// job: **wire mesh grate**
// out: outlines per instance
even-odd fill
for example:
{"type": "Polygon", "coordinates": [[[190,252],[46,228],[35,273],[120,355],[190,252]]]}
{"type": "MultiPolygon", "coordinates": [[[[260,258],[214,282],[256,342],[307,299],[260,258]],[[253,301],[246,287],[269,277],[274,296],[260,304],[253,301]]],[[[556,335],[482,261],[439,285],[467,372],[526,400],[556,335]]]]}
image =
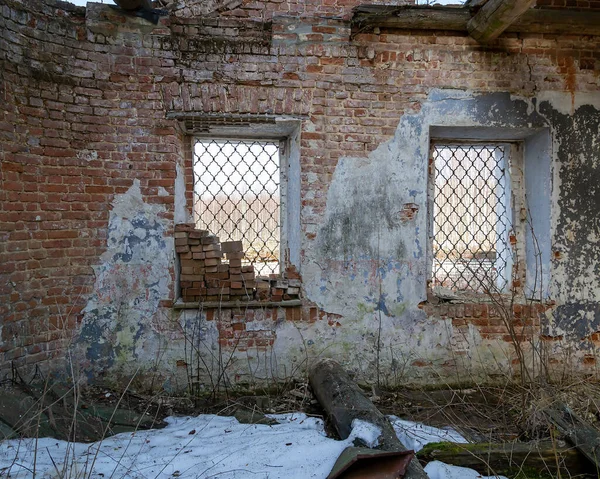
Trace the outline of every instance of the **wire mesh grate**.
{"type": "Polygon", "coordinates": [[[456,291],[494,292],[504,290],[508,283],[511,253],[508,239],[511,226],[509,211],[510,192],[504,145],[436,145],[432,148],[434,171],[433,224],[433,251],[432,278],[433,286],[439,286],[456,291]]]}
{"type": "Polygon", "coordinates": [[[242,241],[244,252],[243,265],[254,265],[257,276],[271,273],[279,273],[280,267],[280,176],[279,145],[274,142],[229,140],[213,140],[195,139],[193,167],[194,175],[194,219],[198,227],[209,231],[219,237],[221,241],[242,241]]]}

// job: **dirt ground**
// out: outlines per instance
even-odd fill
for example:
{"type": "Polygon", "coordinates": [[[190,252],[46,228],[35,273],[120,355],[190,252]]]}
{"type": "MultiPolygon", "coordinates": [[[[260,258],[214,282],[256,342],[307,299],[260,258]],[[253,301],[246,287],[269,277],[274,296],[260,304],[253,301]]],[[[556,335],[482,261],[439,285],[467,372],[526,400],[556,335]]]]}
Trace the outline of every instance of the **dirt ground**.
{"type": "MultiPolygon", "coordinates": [[[[472,442],[501,442],[543,440],[551,437],[551,427],[541,410],[562,401],[593,426],[600,428],[600,385],[590,381],[558,387],[554,385],[524,388],[517,385],[502,387],[479,387],[464,389],[408,389],[389,391],[364,390],[366,394],[383,413],[437,427],[452,427],[472,442]]],[[[116,422],[110,411],[119,409],[117,431],[127,426],[135,427],[143,417],[146,424],[162,425],[165,417],[172,415],[195,415],[203,413],[233,415],[244,421],[257,421],[265,414],[299,411],[326,418],[306,383],[295,383],[287,390],[269,394],[230,395],[192,400],[184,395],[124,393],[100,386],[82,388],[75,397],[73,391],[67,388],[53,387],[51,393],[47,393],[44,400],[56,406],[76,406],[83,414],[84,419],[91,414],[105,423],[116,422]]],[[[43,394],[40,388],[20,387],[20,394],[31,394],[33,405],[43,394]]],[[[335,437],[333,428],[327,430],[335,437]]],[[[95,427],[103,434],[103,427],[95,427]]],[[[90,435],[86,440],[97,439],[90,435]]]]}

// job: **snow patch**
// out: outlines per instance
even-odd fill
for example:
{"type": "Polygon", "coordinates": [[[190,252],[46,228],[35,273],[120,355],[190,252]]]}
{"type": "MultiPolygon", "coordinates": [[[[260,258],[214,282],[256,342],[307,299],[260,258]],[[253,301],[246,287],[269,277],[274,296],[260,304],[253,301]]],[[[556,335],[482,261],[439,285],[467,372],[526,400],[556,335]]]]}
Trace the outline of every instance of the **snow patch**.
{"type": "Polygon", "coordinates": [[[456,466],[448,465],[438,461],[431,461],[424,469],[429,476],[430,479],[508,479],[504,476],[483,476],[472,469],[456,466]]]}
{"type": "Polygon", "coordinates": [[[241,424],[234,418],[205,415],[197,417],[171,417],[166,419],[168,425],[165,429],[123,433],[93,444],[69,443],[50,438],[38,439],[36,448],[35,439],[7,440],[0,443],[0,471],[14,479],[30,478],[34,460],[34,452],[37,448],[36,469],[39,478],[56,477],[55,461],[59,470],[70,469],[78,472],[73,477],[146,479],[151,478],[171,478],[190,479],[216,477],[220,479],[261,478],[278,479],[322,479],[328,475],[341,452],[351,444],[351,440],[339,441],[327,438],[322,431],[322,421],[300,414],[274,417],[283,424],[270,426],[241,424]],[[89,471],[96,456],[93,473],[89,471]]]}
{"type": "Polygon", "coordinates": [[[354,419],[351,424],[352,430],[349,437],[351,440],[360,439],[368,448],[375,448],[379,446],[379,438],[382,432],[379,427],[369,422],[359,419],[354,419]]]}
{"type": "MultiPolygon", "coordinates": [[[[0,441],[0,476],[15,479],[30,479],[34,468],[39,478],[68,477],[147,479],[164,479],[176,477],[183,479],[234,479],[257,478],[280,479],[323,479],[328,475],[339,456],[346,447],[352,446],[354,438],[360,438],[371,447],[377,447],[381,429],[373,424],[362,420],[353,420],[351,437],[340,442],[326,437],[321,419],[310,417],[303,413],[269,415],[279,422],[276,426],[241,424],[234,418],[209,415],[194,417],[171,417],[164,419],[168,424],[165,429],[122,433],[93,444],[71,443],[49,438],[31,439],[0,441]]],[[[439,429],[389,416],[400,439],[407,447],[419,450],[425,443],[442,441],[467,442],[457,432],[447,429],[439,429]]],[[[486,479],[474,470],[452,466],[435,461],[428,464],[425,470],[431,479],[486,479]]]]}
{"type": "Polygon", "coordinates": [[[388,418],[392,424],[398,438],[408,449],[413,449],[416,453],[423,448],[426,444],[440,442],[468,443],[468,441],[457,432],[450,428],[441,429],[414,422],[403,420],[391,414],[388,418]]]}

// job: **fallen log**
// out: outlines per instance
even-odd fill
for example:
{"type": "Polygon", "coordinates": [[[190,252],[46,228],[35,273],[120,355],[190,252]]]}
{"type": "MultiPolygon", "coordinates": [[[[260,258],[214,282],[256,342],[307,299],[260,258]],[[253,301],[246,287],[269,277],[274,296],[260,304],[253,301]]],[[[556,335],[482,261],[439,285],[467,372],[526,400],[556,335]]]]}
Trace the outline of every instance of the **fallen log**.
{"type": "Polygon", "coordinates": [[[502,444],[486,443],[464,444],[445,442],[429,444],[416,454],[419,459],[426,462],[437,460],[452,465],[471,468],[483,475],[498,474],[512,475],[524,469],[546,473],[552,477],[570,477],[591,472],[589,465],[583,458],[582,454],[570,446],[560,446],[549,441],[530,443],[506,443],[502,444]]]}
{"type": "MultiPolygon", "coordinates": [[[[341,439],[346,439],[351,433],[353,420],[358,419],[371,423],[378,427],[381,431],[378,448],[385,451],[406,451],[407,449],[398,439],[390,422],[374,405],[340,365],[332,359],[322,359],[313,365],[309,374],[309,379],[313,392],[337,431],[341,439]]],[[[418,461],[412,460],[408,467],[405,477],[409,479],[428,479],[427,475],[418,461]]]]}
{"type": "Polygon", "coordinates": [[[576,448],[594,465],[596,471],[600,471],[600,432],[590,424],[580,418],[566,405],[561,403],[552,408],[545,409],[544,413],[546,416],[567,439],[576,448]]]}

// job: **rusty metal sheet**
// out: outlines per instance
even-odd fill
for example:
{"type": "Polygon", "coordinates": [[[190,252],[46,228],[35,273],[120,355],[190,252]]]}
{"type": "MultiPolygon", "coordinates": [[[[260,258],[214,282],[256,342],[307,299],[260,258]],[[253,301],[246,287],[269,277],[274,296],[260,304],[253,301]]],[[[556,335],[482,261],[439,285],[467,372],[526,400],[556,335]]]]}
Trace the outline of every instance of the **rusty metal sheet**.
{"type": "Polygon", "coordinates": [[[408,465],[415,455],[414,451],[398,451],[394,452],[355,447],[348,447],[340,455],[327,479],[399,479],[404,477],[408,465]]]}

